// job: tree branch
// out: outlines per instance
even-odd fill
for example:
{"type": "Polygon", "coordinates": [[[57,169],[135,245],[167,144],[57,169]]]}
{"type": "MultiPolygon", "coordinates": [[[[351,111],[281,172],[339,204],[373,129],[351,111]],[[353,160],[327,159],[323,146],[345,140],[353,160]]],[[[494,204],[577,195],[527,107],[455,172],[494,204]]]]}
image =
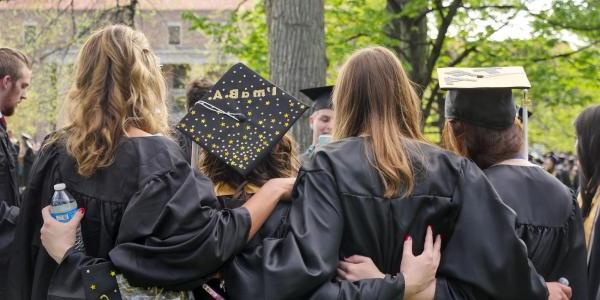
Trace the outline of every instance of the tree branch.
{"type": "Polygon", "coordinates": [[[424,126],[426,121],[430,115],[432,109],[433,103],[437,95],[439,87],[439,82],[437,82],[435,86],[431,91],[431,92],[430,96],[426,99],[425,103],[425,107],[423,109],[422,127],[424,126]]]}
{"type": "Polygon", "coordinates": [[[484,5],[482,6],[463,6],[462,8],[466,10],[479,10],[494,9],[498,9],[507,10],[521,8],[513,5],[484,5]]]}
{"type": "Polygon", "coordinates": [[[580,31],[595,31],[600,30],[600,24],[596,26],[586,26],[570,24],[566,24],[554,21],[540,13],[535,13],[527,9],[524,10],[530,15],[536,18],[545,22],[550,25],[564,29],[580,31]]]}
{"type": "Polygon", "coordinates": [[[462,5],[462,0],[455,0],[450,4],[448,12],[442,20],[442,22],[438,29],[438,33],[430,54],[427,64],[427,68],[424,74],[428,74],[424,80],[425,81],[420,83],[423,87],[427,87],[431,81],[432,73],[434,67],[439,57],[446,37],[447,31],[460,6],[462,5]]]}
{"type": "Polygon", "coordinates": [[[588,45],[582,47],[573,51],[568,52],[544,57],[532,59],[531,61],[534,62],[538,62],[556,59],[559,58],[565,58],[573,55],[586,50],[594,46],[595,45],[600,43],[600,41],[596,41],[588,45]]]}
{"type": "Polygon", "coordinates": [[[445,19],[443,12],[444,7],[441,0],[434,0],[436,7],[441,19],[445,19]]]}
{"type": "Polygon", "coordinates": [[[346,39],[345,41],[348,42],[352,41],[358,38],[368,36],[367,34],[363,33],[360,33],[356,34],[346,39]]]}
{"type": "Polygon", "coordinates": [[[64,46],[56,48],[44,54],[39,57],[39,62],[44,60],[55,53],[59,52],[64,50],[66,52],[71,47],[81,38],[89,33],[98,23],[100,21],[106,18],[106,16],[114,10],[114,8],[110,8],[103,11],[92,22],[82,29],[79,33],[72,37],[70,41],[67,42],[64,46]]]}
{"type": "Polygon", "coordinates": [[[477,50],[477,45],[472,45],[474,46],[469,47],[466,49],[458,56],[451,61],[448,66],[451,67],[453,67],[457,65],[463,61],[469,54],[477,50]]]}

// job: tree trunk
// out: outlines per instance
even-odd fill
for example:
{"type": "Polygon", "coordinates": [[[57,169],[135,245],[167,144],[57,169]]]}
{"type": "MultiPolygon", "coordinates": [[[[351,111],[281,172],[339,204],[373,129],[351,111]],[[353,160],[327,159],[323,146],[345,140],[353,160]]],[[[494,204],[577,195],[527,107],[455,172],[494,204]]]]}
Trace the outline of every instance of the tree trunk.
{"type": "MultiPolygon", "coordinates": [[[[446,6],[440,1],[414,0],[387,0],[387,9],[391,14],[400,16],[392,19],[388,27],[388,35],[400,42],[394,49],[404,64],[408,66],[410,79],[418,85],[417,93],[422,100],[422,125],[427,124],[427,120],[435,103],[440,107],[442,101],[439,97],[438,85],[431,87],[434,68],[440,56],[449,27],[458,10],[462,5],[462,0],[453,0],[446,6]],[[437,25],[437,36],[433,39],[428,38],[427,23],[427,14],[432,12],[437,13],[440,20],[437,25]],[[414,10],[409,13],[401,14],[407,7],[409,3],[414,10]],[[433,5],[432,10],[427,6],[433,5]],[[429,87],[429,94],[425,93],[429,87]]],[[[442,110],[436,123],[440,126],[444,121],[442,110]]],[[[470,48],[464,51],[465,56],[472,52],[474,48],[470,48]]],[[[465,57],[459,57],[455,64],[459,63],[465,57]]]]}
{"type": "MultiPolygon", "coordinates": [[[[267,18],[270,64],[270,73],[272,82],[297,98],[311,104],[311,101],[300,93],[300,89],[326,85],[326,71],[327,67],[324,38],[324,0],[265,0],[267,18]]],[[[308,123],[308,111],[303,117],[299,119],[291,130],[303,150],[312,143],[312,135],[308,123]]]]}
{"type": "MultiPolygon", "coordinates": [[[[426,71],[428,56],[428,41],[427,18],[425,13],[419,13],[414,15],[408,16],[408,15],[392,19],[388,27],[389,36],[399,41],[399,44],[393,49],[406,67],[408,66],[409,76],[413,82],[417,83],[420,87],[417,91],[421,98],[425,88],[424,84],[428,75],[426,71]]],[[[387,10],[392,14],[397,14],[401,13],[410,0],[387,0],[387,10]]],[[[423,9],[427,9],[426,5],[423,9]]]]}
{"type": "Polygon", "coordinates": [[[128,4],[121,6],[117,0],[117,5],[115,9],[115,12],[113,16],[113,22],[117,24],[124,24],[133,28],[135,28],[135,21],[136,13],[138,2],[138,0],[130,0],[128,4]]]}

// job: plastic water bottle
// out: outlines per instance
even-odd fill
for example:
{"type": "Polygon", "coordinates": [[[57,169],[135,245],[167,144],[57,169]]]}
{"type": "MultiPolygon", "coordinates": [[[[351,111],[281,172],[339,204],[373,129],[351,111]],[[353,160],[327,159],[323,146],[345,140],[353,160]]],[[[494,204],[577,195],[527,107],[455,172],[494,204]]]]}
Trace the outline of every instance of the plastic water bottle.
{"type": "MultiPolygon", "coordinates": [[[[76,213],[78,209],[77,203],[73,197],[69,195],[65,189],[66,185],[63,183],[59,183],[54,185],[54,193],[51,202],[51,206],[50,213],[54,219],[60,222],[65,223],[69,222],[73,218],[76,213]]],[[[78,226],[76,234],[75,249],[83,251],[85,250],[81,233],[81,228],[82,227],[78,226]]]]}

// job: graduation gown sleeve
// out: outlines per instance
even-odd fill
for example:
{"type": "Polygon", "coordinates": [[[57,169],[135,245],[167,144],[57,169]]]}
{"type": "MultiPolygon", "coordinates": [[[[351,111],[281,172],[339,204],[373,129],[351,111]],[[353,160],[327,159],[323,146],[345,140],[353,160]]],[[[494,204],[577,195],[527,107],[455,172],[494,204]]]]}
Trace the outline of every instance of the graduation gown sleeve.
{"type": "Polygon", "coordinates": [[[377,299],[402,300],[404,296],[404,279],[401,274],[395,275],[386,274],[385,278],[381,279],[367,279],[354,282],[346,281],[341,281],[331,280],[320,286],[310,297],[311,300],[324,299],[356,300],[365,299],[377,299]]]}
{"type": "Polygon", "coordinates": [[[19,215],[19,208],[15,206],[9,206],[5,201],[0,201],[0,257],[9,257],[9,252],[10,246],[12,243],[13,238],[15,229],[19,215]]]}
{"type": "MultiPolygon", "coordinates": [[[[232,256],[238,252],[245,246],[251,222],[249,212],[244,208],[218,211],[203,205],[203,201],[214,201],[213,187],[206,177],[197,178],[188,166],[151,176],[141,183],[141,187],[128,204],[121,221],[115,246],[109,253],[109,258],[118,272],[123,274],[133,286],[158,286],[176,290],[197,288],[203,277],[216,271],[232,256]]],[[[86,266],[102,263],[108,260],[88,256],[83,252],[71,250],[55,271],[49,291],[53,292],[64,287],[66,282],[70,282],[73,287],[82,286],[79,271],[86,266]]]]}
{"type": "Polygon", "coordinates": [[[9,206],[5,201],[0,201],[0,298],[7,296],[4,293],[6,283],[9,272],[8,271],[8,264],[11,257],[10,251],[14,236],[16,226],[19,215],[19,207],[13,206],[9,206]]]}
{"type": "Polygon", "coordinates": [[[528,259],[525,245],[518,237],[514,229],[516,217],[513,211],[500,200],[498,195],[482,173],[473,163],[464,160],[458,184],[451,199],[460,203],[460,211],[455,223],[455,227],[442,252],[442,259],[438,269],[435,299],[547,299],[547,291],[543,278],[538,275],[528,259]]]}

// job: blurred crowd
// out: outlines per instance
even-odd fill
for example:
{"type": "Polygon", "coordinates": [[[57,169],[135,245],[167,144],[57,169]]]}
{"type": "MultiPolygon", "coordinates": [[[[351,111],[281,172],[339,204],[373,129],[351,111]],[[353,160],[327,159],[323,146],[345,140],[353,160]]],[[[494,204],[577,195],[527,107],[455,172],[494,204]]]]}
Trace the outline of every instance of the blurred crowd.
{"type": "Polygon", "coordinates": [[[571,153],[560,152],[556,153],[551,151],[542,155],[535,152],[530,153],[530,160],[531,162],[541,166],[548,172],[557,178],[565,185],[575,191],[577,191],[579,187],[579,169],[577,163],[577,157],[571,153]]]}

